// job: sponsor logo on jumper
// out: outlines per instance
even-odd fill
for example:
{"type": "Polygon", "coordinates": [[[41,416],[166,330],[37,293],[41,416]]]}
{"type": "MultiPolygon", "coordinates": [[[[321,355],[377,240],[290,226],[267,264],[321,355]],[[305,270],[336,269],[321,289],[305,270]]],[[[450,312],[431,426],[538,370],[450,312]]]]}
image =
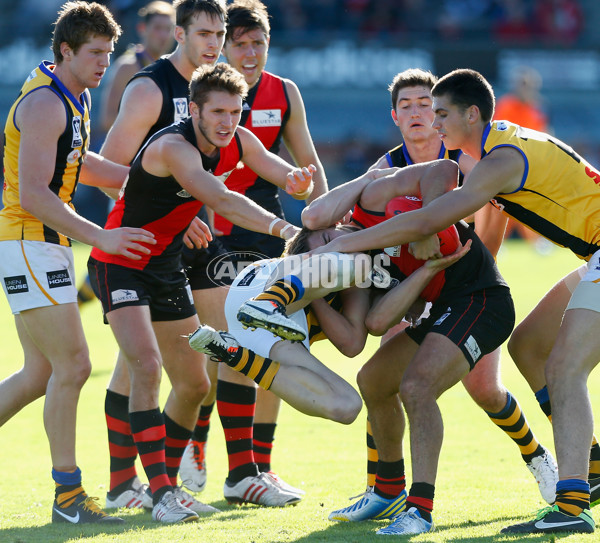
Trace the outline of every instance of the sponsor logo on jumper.
{"type": "Polygon", "coordinates": [[[123,289],[119,289],[111,292],[111,300],[114,305],[125,302],[131,301],[135,301],[139,300],[136,290],[123,289]]]}
{"type": "Polygon", "coordinates": [[[508,126],[505,121],[497,121],[496,126],[496,130],[500,131],[504,131],[508,129],[508,126]]]}
{"type": "Polygon", "coordinates": [[[252,126],[255,127],[281,126],[281,110],[277,109],[272,110],[252,110],[252,126]]]}
{"type": "Polygon", "coordinates": [[[183,189],[177,193],[177,197],[178,196],[182,198],[192,198],[192,196],[187,190],[183,189]]]}
{"type": "Polygon", "coordinates": [[[25,275],[6,277],[5,276],[4,280],[6,288],[8,294],[14,294],[29,291],[28,286],[27,280],[25,275]]]}
{"type": "Polygon", "coordinates": [[[49,288],[55,288],[67,286],[73,285],[67,269],[47,272],[47,276],[48,284],[49,288]]]}
{"type": "Polygon", "coordinates": [[[173,98],[174,108],[174,122],[178,122],[187,119],[189,116],[188,107],[188,103],[187,98],[173,98]]]}
{"type": "Polygon", "coordinates": [[[69,164],[73,164],[77,162],[81,156],[81,151],[78,149],[74,149],[67,157],[67,161],[69,164]]]}

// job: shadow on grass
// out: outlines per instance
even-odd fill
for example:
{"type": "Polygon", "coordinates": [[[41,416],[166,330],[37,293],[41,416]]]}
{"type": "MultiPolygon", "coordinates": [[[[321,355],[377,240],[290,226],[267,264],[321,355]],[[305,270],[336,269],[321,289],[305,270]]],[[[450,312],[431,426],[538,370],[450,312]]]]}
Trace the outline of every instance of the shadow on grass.
{"type": "MultiPolygon", "coordinates": [[[[103,534],[112,535],[122,534],[124,541],[159,541],[163,539],[162,534],[156,534],[153,538],[152,531],[163,530],[169,526],[152,520],[151,512],[144,511],[126,512],[110,512],[115,515],[123,518],[125,524],[113,525],[85,524],[81,525],[71,525],[67,523],[56,524],[50,523],[43,525],[0,529],[0,543],[60,543],[69,542],[84,538],[92,538],[103,534]]],[[[209,515],[205,516],[201,515],[198,522],[177,525],[175,526],[187,529],[197,526],[200,530],[203,518],[221,522],[242,522],[246,512],[241,509],[224,510],[216,516],[209,515]]],[[[192,540],[188,532],[181,532],[181,539],[192,540]]]]}
{"type": "Polygon", "coordinates": [[[527,543],[557,541],[573,535],[578,537],[577,541],[596,541],[597,534],[571,534],[499,534],[500,529],[505,526],[524,521],[523,516],[503,516],[477,522],[468,520],[461,523],[445,524],[437,524],[433,533],[427,534],[410,535],[384,538],[376,534],[377,530],[388,525],[390,521],[368,521],[357,523],[335,523],[327,528],[293,540],[293,543],[360,543],[377,542],[382,543],[382,539],[406,542],[411,541],[422,543],[430,543],[444,541],[444,543],[484,543],[517,541],[521,543],[527,543]],[[490,524],[502,524],[494,529],[494,533],[483,536],[462,536],[452,534],[458,530],[466,530],[490,524]]]}

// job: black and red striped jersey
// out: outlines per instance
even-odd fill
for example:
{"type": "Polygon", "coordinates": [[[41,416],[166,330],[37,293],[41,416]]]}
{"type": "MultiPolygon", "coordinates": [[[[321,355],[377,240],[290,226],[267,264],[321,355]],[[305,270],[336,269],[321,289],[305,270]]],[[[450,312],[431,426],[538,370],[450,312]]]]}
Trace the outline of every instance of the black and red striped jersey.
{"type": "MultiPolygon", "coordinates": [[[[125,226],[143,228],[153,233],[157,243],[150,246],[151,255],[142,255],[141,260],[132,260],[123,256],[107,254],[95,247],[90,255],[97,260],[137,269],[176,270],[181,268],[181,253],[183,246],[183,236],[193,218],[203,205],[184,189],[173,176],[165,177],[156,177],[143,169],[142,160],[145,151],[153,142],[167,134],[179,134],[197,148],[192,119],[188,118],[184,121],[172,125],[155,134],[143,148],[133,162],[126,185],[109,216],[105,228],[111,229],[125,226]]],[[[201,155],[204,169],[217,177],[224,176],[235,169],[243,154],[241,143],[237,132],[229,145],[220,149],[216,157],[208,157],[198,150],[201,155]]]]}
{"type": "MultiPolygon", "coordinates": [[[[277,154],[280,148],[283,131],[290,115],[290,104],[284,82],[281,78],[265,71],[261,76],[258,82],[250,91],[244,102],[244,107],[240,124],[252,132],[262,142],[266,149],[277,154]]],[[[230,174],[225,185],[231,190],[243,194],[279,217],[283,217],[283,212],[278,195],[278,188],[271,183],[260,178],[253,170],[246,166],[230,174]]],[[[257,241],[266,235],[249,231],[233,224],[223,217],[215,214],[215,227],[226,235],[222,241],[228,246],[232,244],[236,246],[231,249],[239,247],[252,248],[257,241]]],[[[279,254],[267,255],[276,258],[279,254]]]]}

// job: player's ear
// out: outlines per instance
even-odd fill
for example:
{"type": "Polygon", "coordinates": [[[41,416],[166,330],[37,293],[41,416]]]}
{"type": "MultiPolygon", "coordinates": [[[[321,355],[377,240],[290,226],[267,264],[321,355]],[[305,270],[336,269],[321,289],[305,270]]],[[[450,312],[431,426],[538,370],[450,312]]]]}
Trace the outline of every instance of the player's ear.
{"type": "Polygon", "coordinates": [[[473,123],[477,121],[480,117],[480,112],[478,106],[474,105],[472,105],[468,108],[467,113],[467,118],[470,123],[473,123]]]}
{"type": "Polygon", "coordinates": [[[183,44],[185,40],[185,34],[186,34],[185,30],[182,26],[176,25],[174,29],[174,37],[177,43],[179,44],[183,44]]]}
{"type": "Polygon", "coordinates": [[[73,49],[69,46],[67,42],[61,42],[60,46],[60,50],[63,57],[63,59],[70,59],[73,53],[73,49]]]}
{"type": "Polygon", "coordinates": [[[200,108],[199,107],[195,102],[191,101],[189,103],[189,112],[192,117],[197,118],[199,117],[200,108]]]}
{"type": "Polygon", "coordinates": [[[397,127],[398,125],[398,121],[396,112],[393,108],[391,111],[391,115],[394,123],[397,127]]]}

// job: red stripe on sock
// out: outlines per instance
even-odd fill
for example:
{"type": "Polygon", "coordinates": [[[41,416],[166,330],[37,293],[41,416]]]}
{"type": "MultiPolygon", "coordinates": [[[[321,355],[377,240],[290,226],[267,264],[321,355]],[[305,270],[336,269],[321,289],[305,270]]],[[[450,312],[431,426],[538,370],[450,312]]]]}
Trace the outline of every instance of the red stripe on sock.
{"type": "Polygon", "coordinates": [[[119,433],[127,435],[131,435],[131,428],[129,422],[123,421],[110,416],[106,414],[106,420],[108,429],[115,431],[119,433]]]}
{"type": "Polygon", "coordinates": [[[134,440],[137,442],[145,442],[158,441],[164,439],[166,435],[165,427],[166,426],[162,425],[147,428],[139,432],[133,434],[134,440]]]}

